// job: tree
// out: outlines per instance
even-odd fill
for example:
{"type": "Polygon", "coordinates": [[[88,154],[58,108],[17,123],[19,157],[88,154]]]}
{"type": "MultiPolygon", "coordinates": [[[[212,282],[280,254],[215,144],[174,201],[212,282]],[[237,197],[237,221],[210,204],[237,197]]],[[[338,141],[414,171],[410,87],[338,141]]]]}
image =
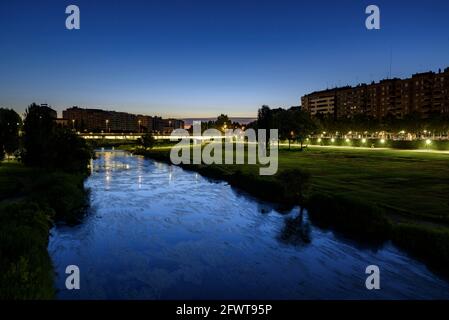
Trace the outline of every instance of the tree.
{"type": "Polygon", "coordinates": [[[264,105],[258,110],[258,114],[257,125],[258,129],[264,129],[267,131],[265,145],[268,149],[269,140],[270,138],[269,134],[269,130],[273,128],[273,116],[272,111],[269,106],[265,105],[264,105]]]}
{"type": "Polygon", "coordinates": [[[296,134],[294,130],[296,129],[294,121],[292,114],[297,111],[293,110],[277,109],[273,113],[273,126],[278,129],[279,140],[288,140],[289,146],[289,150],[291,145],[291,141],[295,139],[296,134]]]}
{"type": "Polygon", "coordinates": [[[24,140],[23,138],[24,151],[22,155],[23,160],[26,165],[46,167],[51,161],[51,156],[54,152],[51,147],[53,134],[56,127],[55,123],[48,109],[33,103],[27,109],[25,114],[24,129],[24,140]]]}
{"type": "Polygon", "coordinates": [[[406,131],[411,133],[418,134],[422,131],[424,126],[424,122],[422,118],[422,115],[418,112],[413,112],[409,114],[408,114],[401,120],[398,122],[402,123],[403,127],[406,131]]]}
{"type": "Polygon", "coordinates": [[[42,107],[33,103],[27,108],[24,124],[24,131],[23,144],[24,148],[22,156],[22,160],[26,165],[52,169],[57,169],[69,172],[87,172],[88,164],[93,155],[92,149],[87,145],[86,141],[78,136],[69,129],[56,126],[52,110],[47,107],[42,107]]]}
{"type": "Polygon", "coordinates": [[[0,160],[4,159],[5,151],[7,154],[11,154],[18,150],[19,146],[19,132],[22,122],[20,117],[14,110],[8,109],[0,108],[0,160]]]}
{"type": "Polygon", "coordinates": [[[232,127],[232,123],[228,116],[224,114],[221,114],[221,115],[217,117],[217,119],[214,124],[214,127],[219,130],[222,131],[224,131],[224,129],[231,129],[232,127]]]}
{"type": "Polygon", "coordinates": [[[290,113],[291,117],[291,120],[293,124],[292,130],[294,134],[295,139],[299,141],[301,149],[302,151],[304,142],[308,137],[310,135],[317,130],[318,127],[315,121],[311,118],[310,114],[304,111],[300,110],[298,111],[294,111],[290,113]]]}
{"type": "Polygon", "coordinates": [[[143,147],[145,148],[149,148],[149,149],[153,148],[155,144],[155,140],[153,135],[151,133],[147,133],[143,135],[142,136],[142,137],[138,139],[138,144],[143,147]]]}

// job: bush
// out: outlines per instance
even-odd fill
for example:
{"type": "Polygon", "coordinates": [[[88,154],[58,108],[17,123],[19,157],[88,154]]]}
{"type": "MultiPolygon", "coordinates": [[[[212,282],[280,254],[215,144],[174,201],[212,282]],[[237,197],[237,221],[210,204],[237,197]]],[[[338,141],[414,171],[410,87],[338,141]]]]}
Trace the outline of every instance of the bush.
{"type": "Polygon", "coordinates": [[[138,139],[137,144],[145,148],[149,148],[150,149],[154,147],[155,143],[155,139],[151,133],[147,133],[143,135],[142,136],[142,137],[138,139]]]}
{"type": "Polygon", "coordinates": [[[282,171],[274,177],[279,181],[284,196],[289,202],[303,204],[306,197],[310,188],[310,174],[301,170],[297,169],[291,169],[282,171]]]}
{"type": "Polygon", "coordinates": [[[55,214],[54,217],[57,220],[62,220],[69,223],[77,223],[82,216],[83,210],[87,203],[87,193],[84,188],[84,180],[83,176],[58,172],[53,172],[41,176],[35,182],[32,187],[31,194],[32,199],[43,207],[47,207],[53,210],[55,214]]]}
{"type": "Polygon", "coordinates": [[[411,252],[415,255],[429,262],[433,266],[439,270],[448,273],[449,259],[449,231],[413,224],[409,224],[401,223],[395,227],[393,234],[393,242],[397,245],[411,252]]]}
{"type": "Polygon", "coordinates": [[[365,203],[358,200],[340,196],[331,196],[314,194],[307,202],[307,206],[311,220],[319,226],[326,228],[332,228],[368,239],[384,240],[388,238],[391,231],[391,225],[389,221],[386,217],[384,211],[377,206],[365,203]]]}
{"type": "Polygon", "coordinates": [[[53,281],[53,271],[50,258],[47,251],[48,235],[50,224],[51,211],[44,211],[40,206],[35,203],[29,202],[22,202],[1,207],[0,208],[0,299],[48,299],[53,298],[54,294],[53,281]]]}

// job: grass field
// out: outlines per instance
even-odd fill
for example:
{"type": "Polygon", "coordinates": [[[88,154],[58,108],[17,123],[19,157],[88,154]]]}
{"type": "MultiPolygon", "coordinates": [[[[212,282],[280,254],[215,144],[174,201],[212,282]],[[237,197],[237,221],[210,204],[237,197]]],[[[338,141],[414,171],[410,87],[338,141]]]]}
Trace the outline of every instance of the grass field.
{"type": "Polygon", "coordinates": [[[311,181],[314,191],[331,195],[343,195],[386,208],[388,212],[395,213],[443,222],[449,222],[449,154],[429,153],[399,150],[343,149],[312,148],[304,152],[281,150],[279,160],[279,169],[284,170],[290,168],[301,168],[310,172],[312,177],[311,181]]]}

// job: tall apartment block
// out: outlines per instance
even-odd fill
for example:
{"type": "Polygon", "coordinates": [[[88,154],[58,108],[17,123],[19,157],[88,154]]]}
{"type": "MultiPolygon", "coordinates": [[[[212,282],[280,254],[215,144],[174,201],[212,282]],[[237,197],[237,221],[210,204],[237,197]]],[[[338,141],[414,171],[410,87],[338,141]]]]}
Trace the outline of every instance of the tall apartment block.
{"type": "Polygon", "coordinates": [[[424,118],[429,117],[430,114],[449,113],[449,68],[446,68],[443,73],[440,69],[437,73],[431,72],[414,74],[411,78],[403,79],[390,79],[382,80],[378,83],[366,84],[361,84],[355,87],[350,86],[337,88],[314,92],[306,95],[301,98],[302,108],[308,111],[313,115],[319,114],[329,114],[337,118],[347,117],[351,117],[357,114],[363,114],[377,118],[381,118],[391,115],[400,118],[413,112],[418,112],[424,118]]]}

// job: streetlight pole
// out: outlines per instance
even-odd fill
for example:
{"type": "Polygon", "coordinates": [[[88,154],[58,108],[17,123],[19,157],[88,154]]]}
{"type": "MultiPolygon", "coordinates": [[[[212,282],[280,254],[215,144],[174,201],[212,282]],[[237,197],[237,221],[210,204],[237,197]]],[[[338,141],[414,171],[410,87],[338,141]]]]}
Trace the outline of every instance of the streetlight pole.
{"type": "Polygon", "coordinates": [[[106,132],[110,132],[109,129],[109,125],[108,127],[109,120],[108,119],[104,122],[106,122],[106,132]]]}

